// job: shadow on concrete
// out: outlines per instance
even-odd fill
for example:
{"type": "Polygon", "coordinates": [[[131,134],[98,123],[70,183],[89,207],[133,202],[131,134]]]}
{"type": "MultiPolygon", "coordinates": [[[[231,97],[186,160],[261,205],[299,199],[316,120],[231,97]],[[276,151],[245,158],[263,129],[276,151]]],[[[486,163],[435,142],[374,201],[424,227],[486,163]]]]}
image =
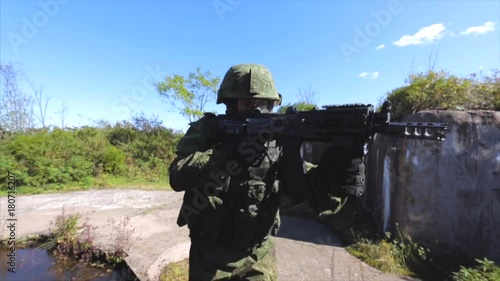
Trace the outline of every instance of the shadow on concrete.
{"type": "Polygon", "coordinates": [[[277,237],[311,243],[319,245],[342,246],[340,239],[334,235],[331,231],[321,224],[317,222],[304,219],[300,218],[283,215],[281,217],[281,225],[277,237]]]}

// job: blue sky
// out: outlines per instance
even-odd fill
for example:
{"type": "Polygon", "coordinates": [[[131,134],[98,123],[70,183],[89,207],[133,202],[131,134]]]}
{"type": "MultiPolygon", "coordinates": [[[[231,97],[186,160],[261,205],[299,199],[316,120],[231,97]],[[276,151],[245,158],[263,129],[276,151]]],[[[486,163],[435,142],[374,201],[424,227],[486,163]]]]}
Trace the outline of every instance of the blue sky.
{"type": "MultiPolygon", "coordinates": [[[[200,67],[222,78],[230,66],[241,63],[262,63],[271,70],[279,91],[284,95],[284,103],[297,101],[298,89],[311,87],[316,92],[318,104],[369,103],[376,105],[387,92],[402,85],[410,72],[424,71],[429,68],[429,57],[431,53],[437,56],[435,70],[445,69],[461,77],[481,70],[487,72],[492,69],[500,69],[500,1],[261,1],[239,0],[175,1],[96,1],[72,0],[7,1],[1,0],[0,58],[2,63],[12,62],[21,64],[24,71],[35,84],[45,86],[44,94],[52,96],[48,107],[49,123],[60,126],[61,122],[56,112],[60,110],[63,100],[68,109],[65,124],[71,127],[92,124],[92,120],[102,119],[113,122],[129,118],[132,111],[158,115],[167,127],[185,130],[188,122],[160,98],[152,84],[174,74],[186,75],[200,67]]],[[[224,106],[213,103],[206,109],[224,113],[224,106]]],[[[29,93],[29,88],[23,85],[22,89],[29,93]]]]}

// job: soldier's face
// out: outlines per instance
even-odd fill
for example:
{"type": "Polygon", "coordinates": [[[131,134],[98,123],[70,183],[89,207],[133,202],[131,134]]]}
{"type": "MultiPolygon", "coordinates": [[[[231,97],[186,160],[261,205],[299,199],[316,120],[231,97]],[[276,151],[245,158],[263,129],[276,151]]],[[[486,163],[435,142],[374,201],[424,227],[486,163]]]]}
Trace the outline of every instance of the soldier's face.
{"type": "Polygon", "coordinates": [[[261,113],[268,113],[272,111],[273,106],[273,102],[268,100],[260,99],[240,99],[236,100],[232,100],[226,105],[231,108],[231,113],[238,116],[245,117],[249,116],[257,111],[261,113]]]}
{"type": "Polygon", "coordinates": [[[257,108],[259,108],[262,110],[266,108],[268,103],[268,101],[267,100],[257,99],[241,99],[237,101],[237,108],[241,111],[246,111],[253,110],[257,108]]]}

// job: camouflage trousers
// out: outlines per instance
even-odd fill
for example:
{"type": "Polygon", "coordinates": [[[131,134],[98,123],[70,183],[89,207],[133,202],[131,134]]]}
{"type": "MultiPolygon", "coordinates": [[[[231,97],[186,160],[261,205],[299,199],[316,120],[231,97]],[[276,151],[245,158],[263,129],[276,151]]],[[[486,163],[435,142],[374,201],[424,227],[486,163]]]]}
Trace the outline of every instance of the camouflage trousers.
{"type": "Polygon", "coordinates": [[[256,248],[251,252],[242,251],[217,248],[209,248],[203,247],[203,243],[192,243],[190,250],[189,265],[189,281],[235,280],[262,281],[273,281],[277,280],[277,274],[274,253],[274,242],[270,239],[260,247],[256,248]]]}

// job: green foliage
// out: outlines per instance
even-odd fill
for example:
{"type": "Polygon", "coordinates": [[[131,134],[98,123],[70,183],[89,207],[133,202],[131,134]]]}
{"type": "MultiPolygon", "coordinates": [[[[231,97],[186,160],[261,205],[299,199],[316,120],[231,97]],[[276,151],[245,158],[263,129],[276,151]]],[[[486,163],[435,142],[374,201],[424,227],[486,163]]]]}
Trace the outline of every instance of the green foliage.
{"type": "MultiPolygon", "coordinates": [[[[138,180],[153,182],[164,181],[168,174],[167,170],[168,166],[175,157],[175,148],[182,134],[164,127],[156,120],[147,118],[141,114],[134,117],[132,122],[123,121],[113,126],[107,126],[100,128],[86,127],[70,130],[55,129],[51,130],[46,129],[32,130],[26,133],[18,133],[7,139],[0,139],[0,181],[7,182],[6,178],[9,171],[15,174],[18,186],[29,187],[38,187],[38,193],[49,186],[54,186],[58,189],[62,186],[70,184],[83,186],[100,185],[105,185],[108,180],[118,177],[125,177],[131,181],[138,180]]],[[[0,190],[5,191],[7,187],[3,186],[0,190]]]]}
{"type": "Polygon", "coordinates": [[[78,223],[81,216],[77,212],[70,215],[65,215],[65,208],[62,209],[62,214],[57,216],[55,222],[50,223],[55,227],[51,229],[52,234],[53,234],[56,245],[64,245],[64,247],[72,247],[76,246],[78,233],[79,228],[78,223]]]}
{"type": "Polygon", "coordinates": [[[289,103],[285,105],[279,107],[277,110],[278,113],[285,113],[288,107],[292,106],[296,108],[299,111],[308,111],[313,109],[317,107],[316,106],[315,104],[311,104],[304,102],[299,102],[295,103],[292,103],[294,104],[289,103]]]}
{"type": "Polygon", "coordinates": [[[419,266],[424,261],[428,258],[429,250],[422,247],[412,241],[411,237],[407,235],[402,235],[398,230],[400,238],[398,239],[393,239],[388,231],[385,235],[385,238],[380,240],[371,240],[364,238],[359,239],[356,243],[347,248],[350,253],[366,262],[372,266],[386,272],[408,275],[412,275],[412,269],[419,266]]]}
{"type": "Polygon", "coordinates": [[[175,157],[175,148],[182,135],[182,134],[171,129],[164,128],[159,121],[153,120],[149,120],[142,114],[133,117],[133,123],[125,122],[119,123],[109,131],[109,142],[125,154],[126,174],[131,178],[141,178],[148,181],[154,182],[158,177],[167,175],[167,171],[168,165],[172,162],[175,157]]]}
{"type": "Polygon", "coordinates": [[[5,145],[1,151],[2,155],[11,160],[7,164],[0,167],[0,178],[6,177],[7,171],[14,172],[21,185],[39,186],[51,183],[67,183],[73,180],[79,181],[85,174],[85,168],[88,168],[88,162],[71,158],[79,153],[73,153],[75,148],[73,145],[76,141],[74,136],[69,132],[56,129],[50,133],[46,130],[42,130],[28,134],[15,134],[12,139],[3,142],[5,145]]]}
{"type": "Polygon", "coordinates": [[[453,273],[453,281],[493,281],[500,280],[500,266],[489,260],[485,258],[483,260],[475,259],[478,264],[474,267],[467,267],[461,266],[459,271],[453,273]]]}
{"type": "Polygon", "coordinates": [[[86,216],[84,222],[80,223],[82,216],[79,212],[68,215],[64,214],[66,209],[62,208],[62,214],[57,216],[55,221],[51,221],[51,226],[49,230],[51,234],[48,240],[38,245],[38,247],[54,253],[58,258],[65,259],[69,257],[79,258],[79,265],[87,264],[93,261],[105,260],[109,263],[119,264],[127,255],[127,251],[130,249],[132,236],[136,229],[130,227],[130,216],[126,216],[117,222],[113,219],[108,219],[108,223],[112,226],[113,230],[111,234],[109,249],[101,249],[93,243],[98,235],[96,231],[97,227],[91,224],[90,220],[90,216],[86,216]]]}
{"type": "Polygon", "coordinates": [[[396,88],[385,97],[393,103],[393,112],[395,119],[424,110],[500,110],[500,71],[495,70],[491,76],[473,74],[465,78],[461,78],[444,71],[437,72],[430,69],[428,72],[409,75],[405,86],[396,88]]]}
{"type": "Polygon", "coordinates": [[[299,101],[295,103],[289,103],[285,105],[280,106],[277,110],[278,113],[285,113],[288,107],[294,107],[299,111],[308,111],[316,108],[317,104],[316,91],[314,91],[310,85],[308,89],[299,88],[298,92],[297,97],[299,101]]]}
{"type": "Polygon", "coordinates": [[[196,73],[189,73],[187,78],[183,76],[176,74],[172,76],[167,76],[164,81],[159,82],[155,84],[158,94],[174,107],[178,109],[181,115],[182,115],[190,122],[192,122],[203,116],[204,108],[208,102],[215,100],[217,88],[220,82],[220,77],[212,77],[212,74],[208,71],[203,73],[198,66],[196,73]]]}
{"type": "Polygon", "coordinates": [[[103,164],[103,171],[109,174],[121,175],[125,169],[125,156],[124,152],[113,146],[107,146],[101,155],[100,160],[103,164]]]}

